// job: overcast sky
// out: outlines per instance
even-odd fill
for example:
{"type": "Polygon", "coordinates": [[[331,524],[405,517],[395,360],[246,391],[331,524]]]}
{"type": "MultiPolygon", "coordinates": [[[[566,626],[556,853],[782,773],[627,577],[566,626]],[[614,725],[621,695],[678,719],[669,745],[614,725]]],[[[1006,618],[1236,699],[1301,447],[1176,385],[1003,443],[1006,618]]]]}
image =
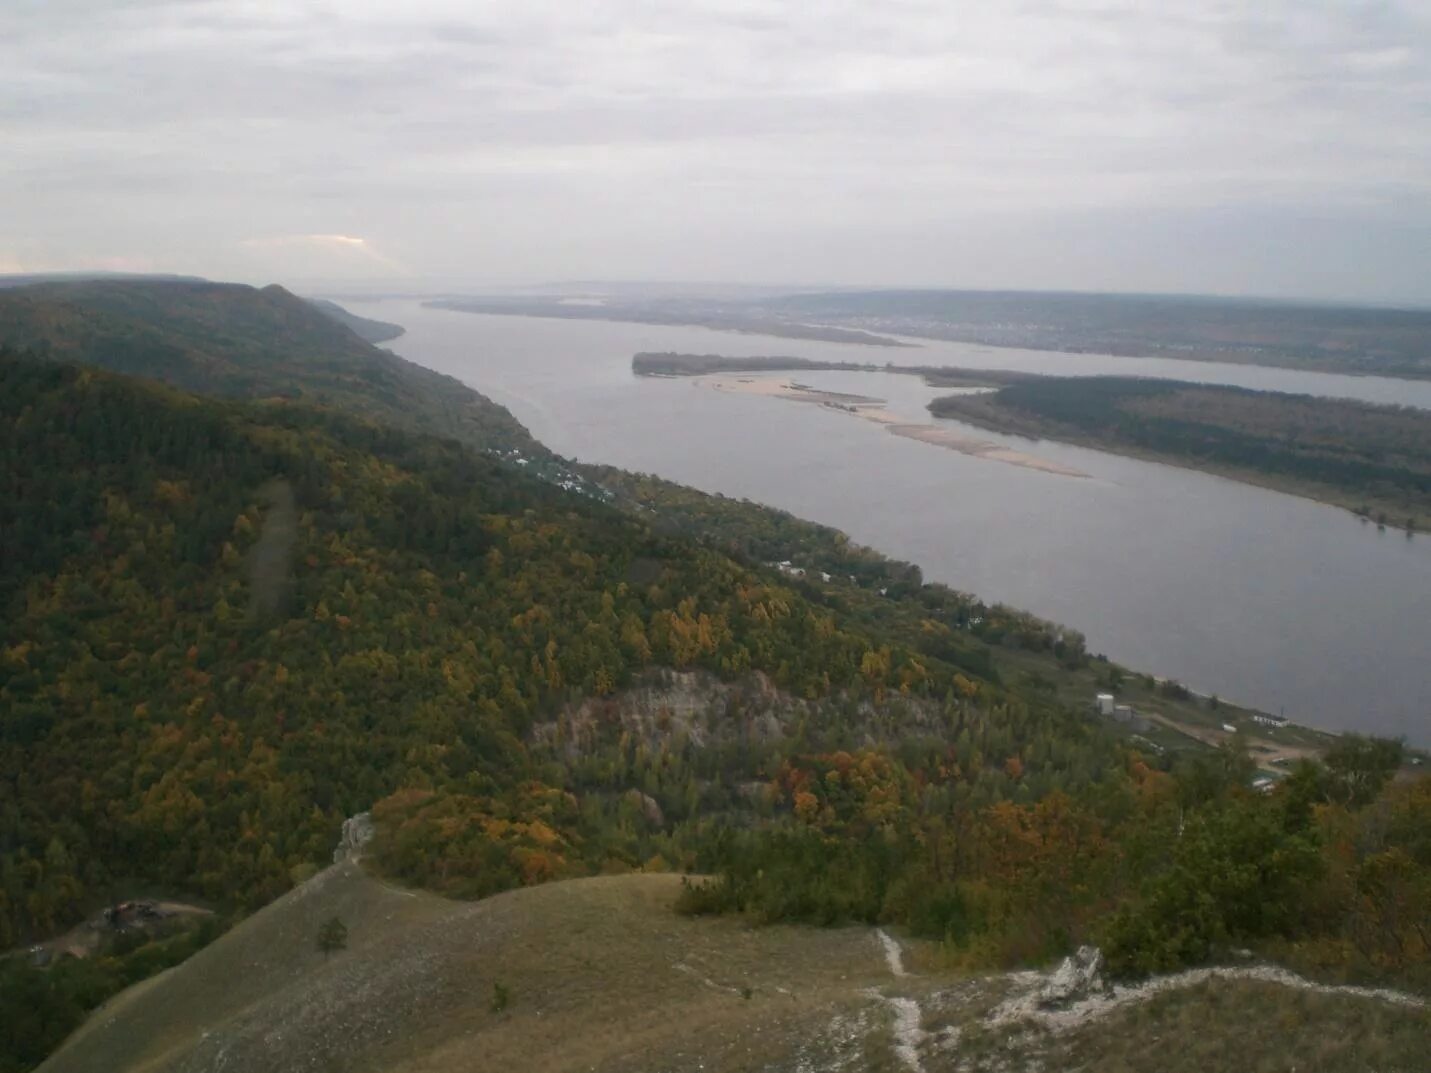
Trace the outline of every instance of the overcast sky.
{"type": "Polygon", "coordinates": [[[590,279],[680,280],[1253,293],[1431,303],[1431,2],[998,0],[791,0],[508,0],[343,0],[334,3],[3,0],[0,4],[0,271],[105,268],[176,271],[257,282],[404,281],[410,285],[590,279]]]}

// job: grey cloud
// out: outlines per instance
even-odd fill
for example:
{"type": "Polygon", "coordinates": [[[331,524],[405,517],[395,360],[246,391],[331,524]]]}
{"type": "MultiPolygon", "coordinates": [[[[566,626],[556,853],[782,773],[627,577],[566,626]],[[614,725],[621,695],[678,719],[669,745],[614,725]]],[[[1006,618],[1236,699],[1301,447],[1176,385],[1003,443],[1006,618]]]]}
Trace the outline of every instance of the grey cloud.
{"type": "MultiPolygon", "coordinates": [[[[1142,288],[1155,261],[1168,289],[1324,294],[1431,301],[1431,272],[1406,241],[1381,241],[1382,257],[1355,236],[1423,233],[1431,219],[1431,14],[1420,4],[1022,2],[1008,5],[712,0],[678,5],[632,0],[595,4],[356,0],[330,6],[225,2],[13,2],[0,10],[0,262],[49,266],[125,258],[214,275],[272,276],[292,267],[251,240],[286,234],[355,234],[418,274],[485,282],[517,277],[654,276],[769,278],[773,266],[797,281],[1142,288]],[[1196,258],[1171,257],[1152,243],[1185,241],[1201,222],[1209,241],[1196,258]],[[1340,248],[1356,251],[1356,272],[1310,264],[1340,248]],[[1285,257],[1236,245],[1262,227],[1285,257]]],[[[384,264],[335,249],[323,272],[373,277],[384,264]]]]}

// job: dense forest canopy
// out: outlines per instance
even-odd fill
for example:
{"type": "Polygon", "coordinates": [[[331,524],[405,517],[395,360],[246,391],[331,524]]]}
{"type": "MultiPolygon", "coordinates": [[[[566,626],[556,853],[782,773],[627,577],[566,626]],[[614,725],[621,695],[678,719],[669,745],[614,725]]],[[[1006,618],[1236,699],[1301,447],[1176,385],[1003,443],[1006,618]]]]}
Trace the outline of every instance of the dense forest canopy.
{"type": "MultiPolygon", "coordinates": [[[[206,402],[99,373],[12,357],[5,359],[4,624],[3,755],[13,795],[3,829],[6,941],[61,928],[120,877],[135,874],[198,893],[256,905],[285,887],[294,868],[323,859],[340,819],[405,786],[455,785],[501,798],[534,774],[525,743],[534,721],[574,699],[615,693],[649,667],[698,668],[727,678],[759,671],[792,697],[961,697],[954,709],[972,714],[983,645],[953,636],[967,607],[952,597],[941,623],[924,617],[907,628],[822,607],[757,571],[601,505],[562,492],[451,443],[300,409],[206,402]],[[276,529],[290,546],[266,547],[276,529]]],[[[991,683],[987,700],[1084,738],[1066,716],[1003,698],[991,683]]]]}

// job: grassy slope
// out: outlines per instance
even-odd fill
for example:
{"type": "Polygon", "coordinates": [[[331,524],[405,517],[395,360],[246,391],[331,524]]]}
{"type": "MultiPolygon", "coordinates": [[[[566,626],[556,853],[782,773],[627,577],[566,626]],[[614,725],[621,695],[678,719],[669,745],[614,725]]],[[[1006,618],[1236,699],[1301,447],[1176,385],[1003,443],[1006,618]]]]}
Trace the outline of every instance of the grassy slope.
{"type": "Polygon", "coordinates": [[[0,290],[0,344],[50,357],[161,380],[188,391],[234,398],[282,399],[343,410],[408,429],[450,436],[478,448],[535,446],[526,430],[505,410],[453,378],[434,373],[363,341],[346,327],[280,287],[255,288],[233,284],[125,280],[50,283],[0,290]]]}
{"type": "Polygon", "coordinates": [[[1139,1071],[1222,1068],[1339,1070],[1415,1068],[1427,1013],[1357,998],[1319,996],[1261,983],[1226,982],[1165,996],[1055,1037],[1013,1026],[988,1030],[982,1019],[1011,989],[1028,984],[1016,977],[972,977],[941,971],[933,948],[904,946],[912,976],[893,976],[877,935],[868,929],[749,928],[735,919],[683,919],[670,910],[680,880],[673,876],[641,874],[548,884],[469,904],[387,887],[350,863],[330,869],[262,911],[180,967],[126,992],[97,1013],[43,1068],[51,1073],[165,1073],[223,1068],[228,1073],[329,1070],[419,1073],[496,1070],[671,1071],[903,1070],[891,997],[918,1003],[917,1055],[926,1073],[960,1069],[1099,1068],[1139,1071]],[[319,925],[337,914],[350,928],[349,949],[326,957],[313,947],[319,925]],[[494,1012],[491,1001],[497,982],[511,994],[508,1008],[494,1012]]]}
{"type": "Polygon", "coordinates": [[[755,1068],[819,1045],[818,1036],[834,1015],[868,1005],[858,990],[890,979],[878,944],[867,929],[750,928],[731,920],[687,920],[670,910],[680,880],[672,876],[636,875],[557,883],[466,904],[387,887],[350,865],[336,866],[257,914],[181,967],[126,993],[101,1010],[42,1068],[56,1072],[216,1069],[239,1073],[296,1069],[427,1071],[470,1069],[679,1069],[721,1056],[721,1069],[755,1068]],[[329,957],[316,952],[313,941],[321,922],[336,914],[350,927],[349,949],[329,957]],[[510,1006],[499,1014],[490,1007],[496,982],[510,991],[510,1006]]]}

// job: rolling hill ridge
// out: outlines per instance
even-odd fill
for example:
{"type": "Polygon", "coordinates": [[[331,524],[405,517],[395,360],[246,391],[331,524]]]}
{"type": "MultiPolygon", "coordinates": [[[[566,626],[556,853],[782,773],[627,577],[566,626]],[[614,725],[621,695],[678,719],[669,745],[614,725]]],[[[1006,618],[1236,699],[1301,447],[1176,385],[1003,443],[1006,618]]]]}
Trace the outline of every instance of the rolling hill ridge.
{"type": "Polygon", "coordinates": [[[520,447],[535,450],[532,439],[507,411],[456,380],[425,369],[367,343],[343,323],[276,285],[256,289],[242,285],[200,281],[93,280],[63,283],[41,283],[0,290],[0,346],[161,381],[186,391],[228,398],[259,399],[328,408],[417,431],[450,436],[479,449],[520,447]]]}

